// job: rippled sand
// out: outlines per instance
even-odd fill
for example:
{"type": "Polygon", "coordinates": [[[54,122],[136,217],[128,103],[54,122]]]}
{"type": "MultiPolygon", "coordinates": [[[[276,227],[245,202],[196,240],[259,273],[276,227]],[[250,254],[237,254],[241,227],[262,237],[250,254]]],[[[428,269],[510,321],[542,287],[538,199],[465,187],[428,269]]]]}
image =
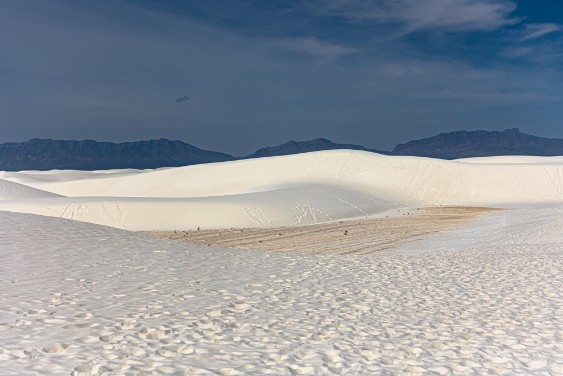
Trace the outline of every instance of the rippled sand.
{"type": "Polygon", "coordinates": [[[0,375],[98,375],[149,375],[156,374],[193,375],[302,374],[309,375],[346,374],[387,375],[404,374],[563,375],[563,272],[563,208],[555,207],[549,209],[497,211],[439,237],[415,243],[423,249],[439,243],[441,251],[403,255],[384,252],[346,255],[229,250],[191,245],[96,225],[32,215],[0,212],[0,375]]]}

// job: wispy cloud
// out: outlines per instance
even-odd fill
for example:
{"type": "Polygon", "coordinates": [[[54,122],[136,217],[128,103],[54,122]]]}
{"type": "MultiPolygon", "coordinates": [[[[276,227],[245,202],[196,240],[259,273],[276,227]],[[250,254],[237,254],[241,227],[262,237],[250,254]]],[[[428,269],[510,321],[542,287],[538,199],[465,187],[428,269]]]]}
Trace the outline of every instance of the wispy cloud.
{"type": "Polygon", "coordinates": [[[562,29],[562,25],[554,23],[537,23],[533,24],[526,24],[523,33],[524,34],[520,39],[521,42],[532,41],[552,33],[560,31],[562,29]]]}
{"type": "Polygon", "coordinates": [[[503,48],[503,56],[511,59],[515,59],[541,65],[550,65],[562,62],[561,41],[556,38],[547,38],[548,35],[554,34],[563,30],[563,25],[555,23],[527,23],[517,30],[510,31],[512,36],[508,41],[510,44],[503,48]]]}
{"type": "Polygon", "coordinates": [[[507,25],[512,25],[520,21],[512,15],[517,6],[512,1],[498,0],[373,0],[328,0],[318,1],[314,0],[309,5],[311,10],[319,14],[342,17],[353,22],[370,22],[384,24],[397,24],[403,28],[405,33],[426,29],[444,29],[452,31],[485,31],[494,30],[507,25]]]}
{"type": "Polygon", "coordinates": [[[533,54],[535,51],[532,47],[526,46],[518,46],[514,47],[510,47],[506,49],[505,50],[504,54],[506,57],[513,58],[519,58],[533,54]]]}
{"type": "Polygon", "coordinates": [[[287,50],[298,53],[329,60],[334,60],[344,56],[360,52],[357,49],[346,47],[331,43],[325,42],[313,37],[304,38],[301,37],[297,38],[290,38],[278,39],[273,43],[287,50]]]}

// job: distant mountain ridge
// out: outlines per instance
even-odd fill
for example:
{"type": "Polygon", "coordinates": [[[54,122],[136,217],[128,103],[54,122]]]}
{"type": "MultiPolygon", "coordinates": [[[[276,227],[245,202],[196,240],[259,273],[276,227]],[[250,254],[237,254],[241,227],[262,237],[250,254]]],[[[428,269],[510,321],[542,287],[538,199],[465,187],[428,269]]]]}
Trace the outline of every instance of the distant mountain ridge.
{"type": "Polygon", "coordinates": [[[517,128],[500,131],[458,131],[440,134],[435,136],[398,145],[394,148],[391,154],[396,155],[421,156],[434,158],[449,159],[503,155],[517,155],[552,156],[563,155],[563,139],[543,138],[523,133],[517,128]]]}
{"type": "Polygon", "coordinates": [[[77,141],[42,139],[33,139],[26,142],[0,144],[0,170],[6,171],[23,170],[39,170],[62,169],[92,170],[130,168],[142,169],[164,167],[170,167],[233,160],[232,156],[222,153],[204,150],[180,141],[172,141],[164,139],[145,141],[117,143],[99,142],[91,140],[77,141]]]}
{"type": "Polygon", "coordinates": [[[307,152],[326,150],[347,149],[368,151],[383,154],[387,154],[388,152],[381,151],[373,149],[369,149],[363,146],[351,144],[339,144],[323,138],[318,138],[307,141],[291,141],[280,145],[262,148],[258,150],[254,153],[247,156],[246,158],[255,158],[275,156],[295,154],[307,152]]]}
{"type": "Polygon", "coordinates": [[[181,141],[172,141],[165,139],[121,143],[99,142],[91,140],[75,141],[44,139],[35,139],[25,142],[11,142],[0,144],[0,171],[68,169],[87,170],[128,168],[143,169],[180,166],[233,160],[295,154],[314,151],[340,149],[362,150],[381,154],[419,156],[446,159],[452,159],[501,155],[523,155],[552,156],[563,155],[563,139],[537,137],[522,133],[518,128],[501,131],[458,131],[440,134],[435,136],[398,145],[390,152],[370,149],[360,145],[348,144],[339,144],[322,138],[306,141],[291,141],[280,145],[262,148],[245,157],[236,158],[228,154],[201,149],[181,141]]]}

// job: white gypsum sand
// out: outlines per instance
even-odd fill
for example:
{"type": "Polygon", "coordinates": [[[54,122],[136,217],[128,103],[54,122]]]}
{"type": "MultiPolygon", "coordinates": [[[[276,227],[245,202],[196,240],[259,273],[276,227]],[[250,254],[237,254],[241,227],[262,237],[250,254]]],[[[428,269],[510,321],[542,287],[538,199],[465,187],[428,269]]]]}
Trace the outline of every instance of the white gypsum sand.
{"type": "Polygon", "coordinates": [[[26,214],[0,212],[0,240],[2,255],[0,266],[0,375],[183,374],[276,374],[414,374],[424,372],[439,374],[523,374],[554,375],[563,374],[563,262],[562,207],[551,206],[493,212],[442,238],[420,243],[404,255],[397,251],[354,256],[242,251],[196,246],[91,224],[26,214]],[[440,252],[432,252],[433,244],[439,244],[440,252]]]}
{"type": "Polygon", "coordinates": [[[495,207],[534,203],[563,202],[563,163],[561,158],[515,157],[492,158],[498,162],[449,161],[426,158],[387,156],[362,151],[334,150],[295,155],[153,170],[124,170],[89,172],[71,171],[36,172],[0,172],[0,178],[67,197],[51,197],[15,200],[0,202],[0,210],[31,213],[66,218],[133,230],[176,230],[290,226],[322,223],[345,219],[370,217],[395,208],[446,205],[483,206],[495,207]]]}
{"type": "Polygon", "coordinates": [[[0,180],[0,201],[6,201],[27,199],[34,198],[45,198],[62,197],[58,195],[50,192],[44,191],[30,187],[25,185],[1,179],[0,180]]]}
{"type": "MultiPolygon", "coordinates": [[[[417,374],[563,374],[563,163],[557,158],[509,157],[473,160],[447,161],[410,157],[389,157],[357,151],[330,151],[283,157],[154,170],[0,172],[0,237],[0,375],[190,374],[417,374]],[[393,248],[369,254],[330,255],[307,252],[248,251],[187,244],[118,229],[163,231],[251,227],[261,235],[278,226],[289,226],[297,235],[304,225],[314,225],[327,235],[345,219],[361,220],[362,234],[351,234],[352,246],[371,242],[378,245],[380,234],[369,229],[380,218],[412,208],[439,205],[502,207],[510,210],[493,211],[442,232],[441,222],[427,217],[428,224],[417,228],[413,217],[406,220],[405,238],[414,234],[418,241],[406,243],[398,233],[393,248]]],[[[328,246],[304,233],[319,250],[328,246]]],[[[332,244],[339,253],[347,246],[339,240],[332,244]]]]}

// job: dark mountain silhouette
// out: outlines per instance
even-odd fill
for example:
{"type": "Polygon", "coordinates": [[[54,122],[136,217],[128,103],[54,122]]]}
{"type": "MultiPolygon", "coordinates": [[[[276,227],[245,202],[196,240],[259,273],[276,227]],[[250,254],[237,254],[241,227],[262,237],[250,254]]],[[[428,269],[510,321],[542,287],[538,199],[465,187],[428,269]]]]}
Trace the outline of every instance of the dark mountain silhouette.
{"type": "Polygon", "coordinates": [[[281,145],[263,148],[246,157],[236,158],[224,153],[204,150],[180,141],[172,141],[164,139],[145,141],[116,143],[89,141],[69,141],[45,139],[35,139],[25,142],[17,143],[11,142],[0,144],[0,171],[67,169],[91,170],[102,169],[129,168],[142,169],[164,167],[171,167],[241,159],[285,155],[324,150],[343,149],[361,150],[383,154],[419,156],[446,159],[502,155],[525,155],[548,156],[563,155],[563,139],[543,138],[525,134],[516,129],[509,129],[502,131],[456,131],[398,145],[390,152],[381,151],[351,144],[338,144],[322,138],[298,142],[292,141],[281,145]]]}
{"type": "Polygon", "coordinates": [[[275,156],[295,154],[315,151],[328,150],[343,149],[360,150],[386,154],[387,152],[380,151],[373,149],[369,149],[363,146],[350,144],[340,144],[334,143],[329,140],[321,138],[311,140],[295,142],[297,141],[291,141],[280,145],[262,148],[254,153],[247,156],[246,158],[254,158],[275,156]]]}
{"type": "Polygon", "coordinates": [[[44,139],[33,139],[27,142],[15,143],[11,142],[0,144],[0,170],[8,171],[27,170],[71,169],[88,170],[126,168],[135,168],[140,169],[179,166],[233,160],[232,156],[218,152],[203,150],[180,141],[173,141],[162,139],[147,141],[116,143],[90,141],[75,141],[44,139]]]}
{"type": "Polygon", "coordinates": [[[445,159],[451,159],[503,155],[521,155],[552,156],[563,155],[563,139],[543,138],[522,133],[518,128],[501,131],[459,131],[439,134],[439,135],[398,145],[392,150],[391,155],[399,155],[420,156],[445,159]]]}

